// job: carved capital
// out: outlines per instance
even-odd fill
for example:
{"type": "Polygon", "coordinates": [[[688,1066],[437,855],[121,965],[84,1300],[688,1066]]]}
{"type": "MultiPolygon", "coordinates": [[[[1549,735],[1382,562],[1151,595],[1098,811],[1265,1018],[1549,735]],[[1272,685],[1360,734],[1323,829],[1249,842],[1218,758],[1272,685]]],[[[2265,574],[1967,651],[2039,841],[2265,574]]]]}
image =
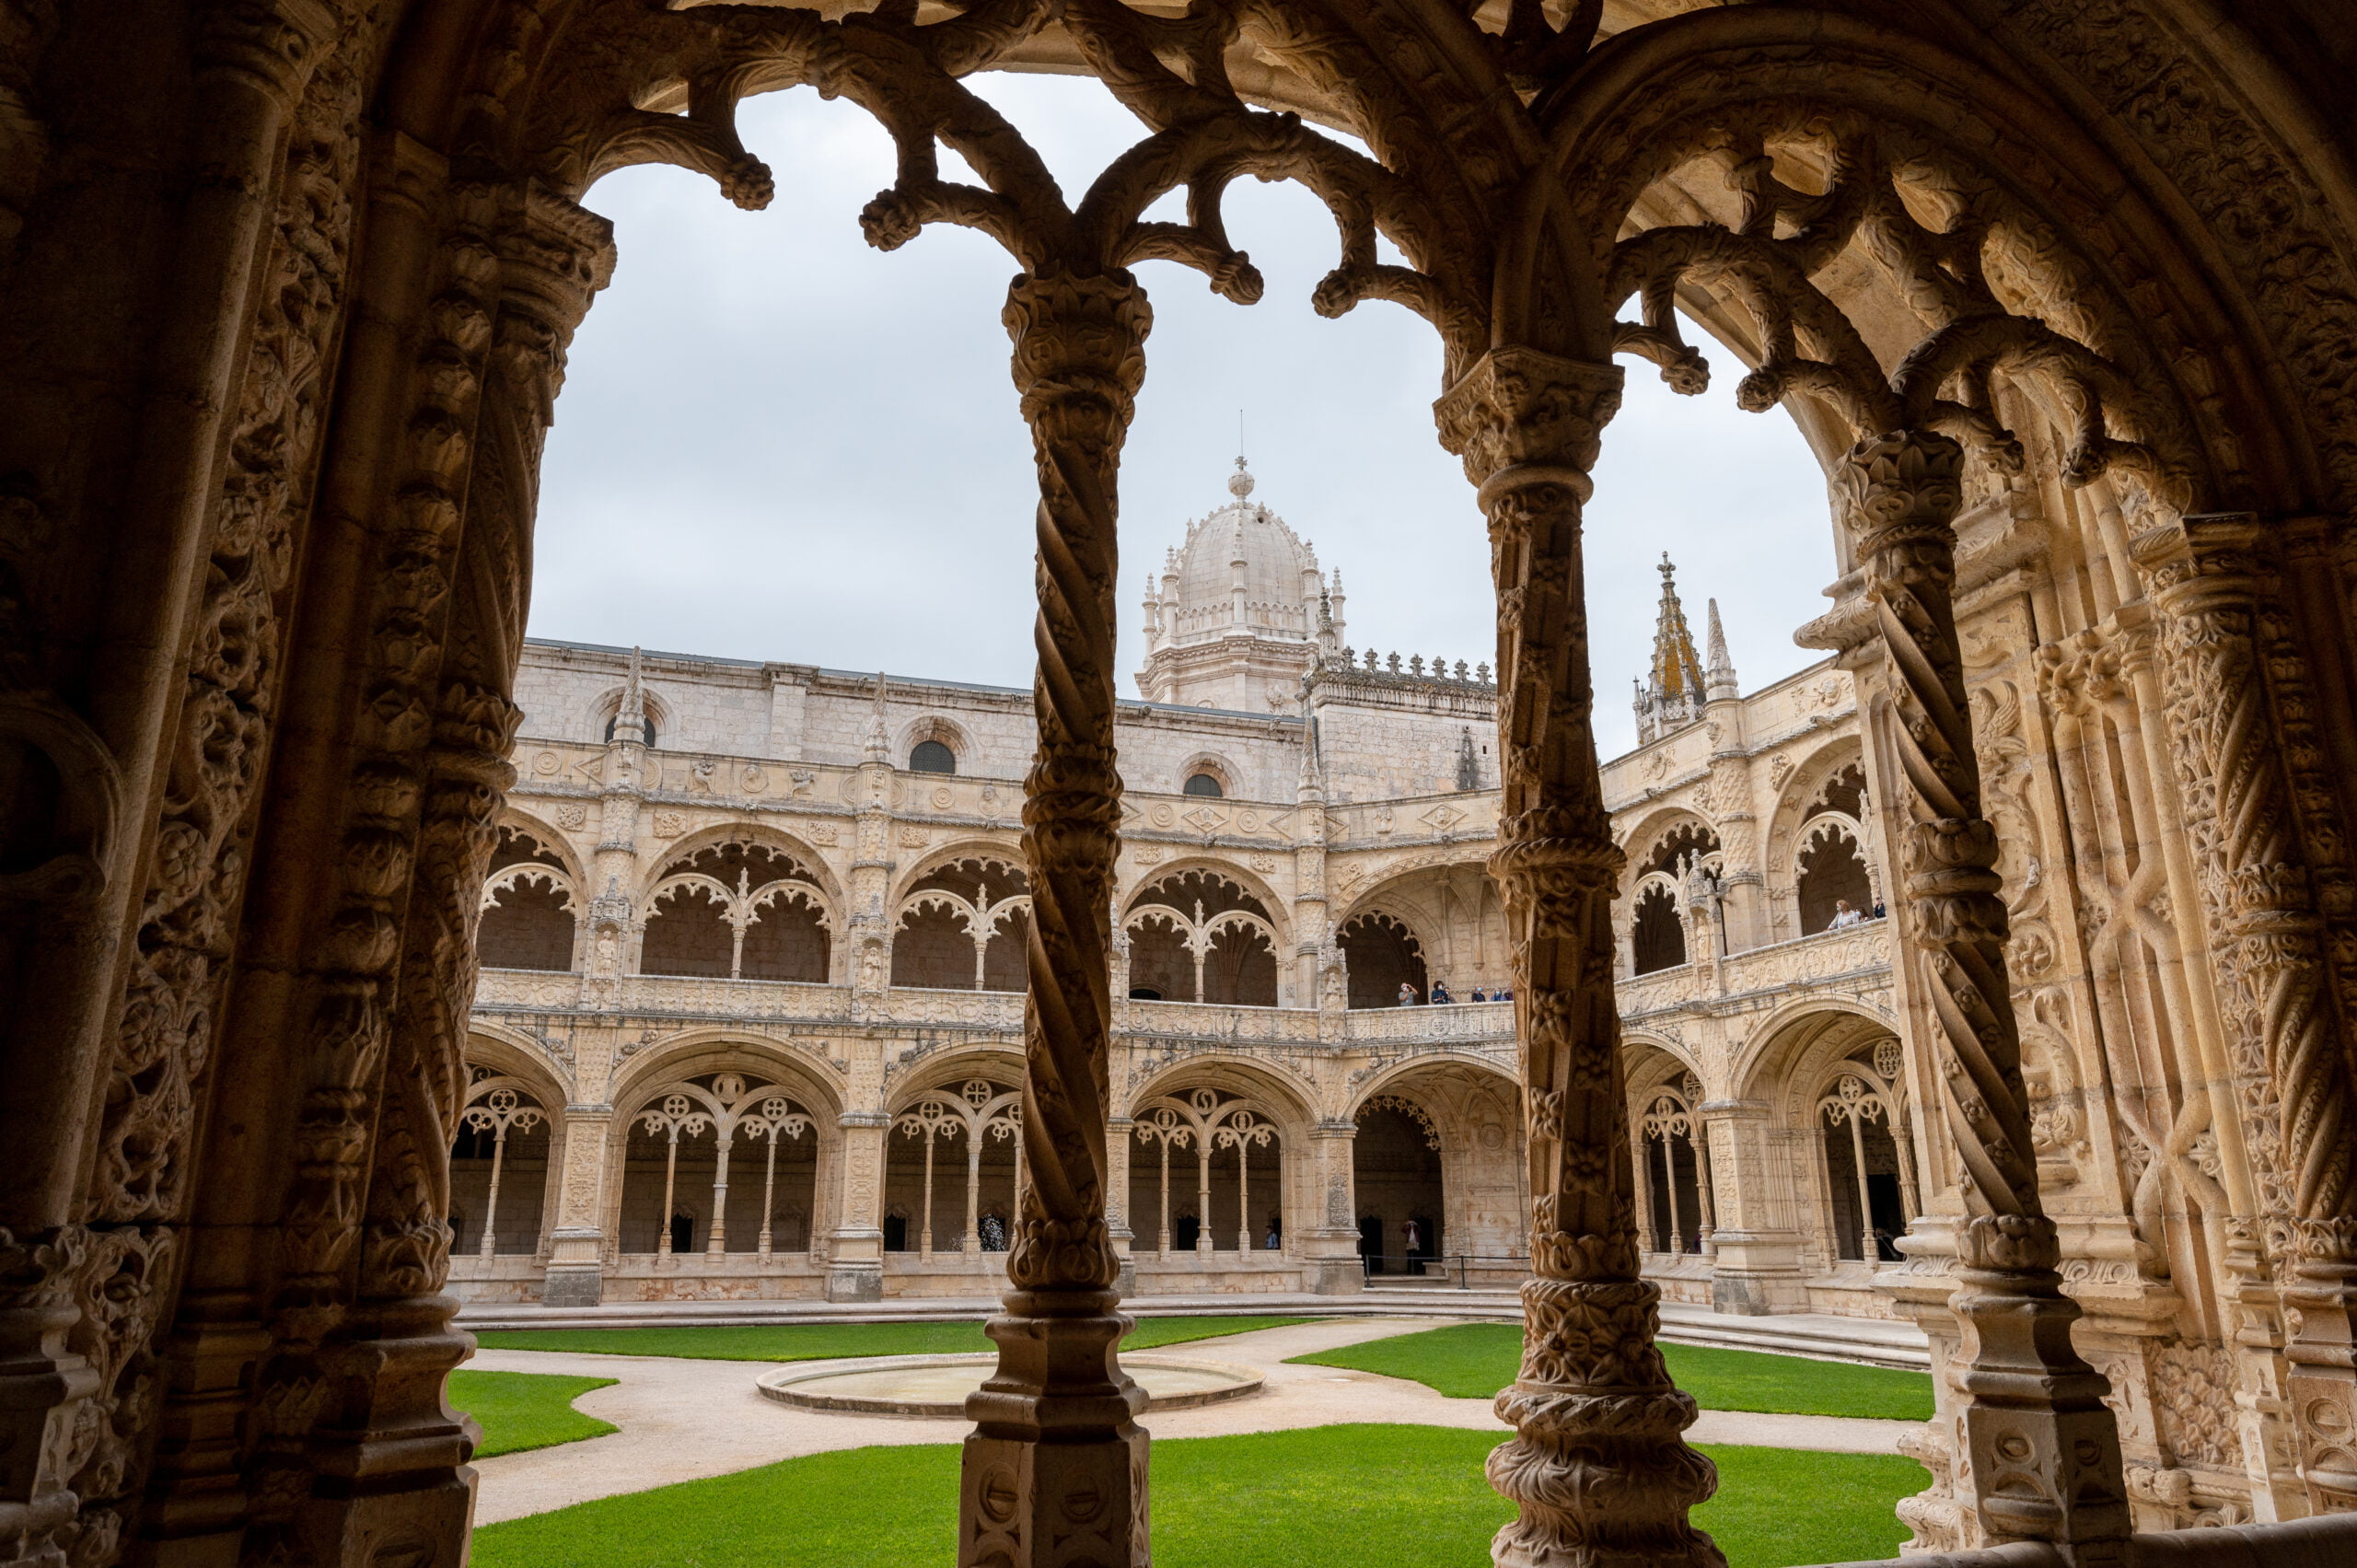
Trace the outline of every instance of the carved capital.
{"type": "Polygon", "coordinates": [[[1866,438],[1854,445],[1836,471],[1836,485],[1856,534],[1861,558],[1886,551],[1903,552],[1921,538],[1953,542],[1953,519],[1962,502],[1963,447],[1949,436],[1925,431],[1900,431],[1866,438]]]}
{"type": "Polygon", "coordinates": [[[1539,485],[1564,484],[1583,502],[1593,488],[1587,476],[1600,449],[1602,429],[1620,407],[1623,377],[1619,366],[1566,359],[1529,348],[1504,347],[1488,353],[1434,404],[1443,447],[1460,458],[1469,479],[1478,486],[1486,510],[1504,491],[1539,485]]]}
{"type": "Polygon", "coordinates": [[[1133,415],[1133,398],[1144,376],[1144,344],[1154,320],[1146,296],[1126,273],[1056,274],[1020,276],[1011,287],[1001,317],[1013,343],[1012,374],[1035,436],[1081,436],[1094,424],[1097,439],[1119,439],[1133,415]]]}
{"type": "Polygon", "coordinates": [[[292,110],[343,20],[334,6],[321,0],[232,0],[211,7],[197,48],[201,69],[243,78],[276,100],[280,110],[292,110]]]}

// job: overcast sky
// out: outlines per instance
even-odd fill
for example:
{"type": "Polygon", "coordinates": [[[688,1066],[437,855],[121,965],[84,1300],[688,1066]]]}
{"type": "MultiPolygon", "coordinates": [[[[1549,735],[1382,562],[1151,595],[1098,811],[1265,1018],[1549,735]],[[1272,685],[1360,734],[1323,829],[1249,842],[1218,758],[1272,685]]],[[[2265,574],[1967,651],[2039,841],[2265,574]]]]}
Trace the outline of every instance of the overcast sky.
{"type": "MultiPolygon", "coordinates": [[[[667,168],[629,169],[601,181],[587,202],[616,223],[620,267],[576,338],[546,457],[530,631],[538,636],[1021,686],[1031,677],[1033,470],[998,316],[1015,263],[981,235],[939,226],[889,256],[865,247],[855,216],[892,176],[889,139],[857,108],[799,90],[750,100],[740,110],[745,139],[778,173],[778,197],[766,213],[739,213],[705,180],[667,168]]],[[[1337,322],[1318,319],[1307,299],[1337,252],[1332,220],[1300,188],[1243,182],[1227,198],[1229,230],[1269,280],[1263,302],[1245,308],[1211,296],[1198,273],[1159,262],[1140,269],[1156,315],[1122,474],[1121,690],[1133,696],[1143,587],[1190,519],[1224,502],[1241,416],[1257,494],[1344,574],[1352,644],[1470,662],[1495,657],[1486,541],[1469,485],[1433,434],[1440,361],[1435,335],[1404,308],[1371,302],[1337,322]]],[[[1632,359],[1625,408],[1608,431],[1586,529],[1600,745],[1608,757],[1634,744],[1627,692],[1649,656],[1663,551],[1670,552],[1700,646],[1706,598],[1716,596],[1747,691],[1814,661],[1790,640],[1834,575],[1823,478],[1784,414],[1745,415],[1731,401],[1737,366],[1722,355],[1712,392],[1680,400],[1632,359]]],[[[1074,78],[993,75],[974,84],[1028,133],[1071,196],[1140,131],[1097,84],[1074,78]]]]}

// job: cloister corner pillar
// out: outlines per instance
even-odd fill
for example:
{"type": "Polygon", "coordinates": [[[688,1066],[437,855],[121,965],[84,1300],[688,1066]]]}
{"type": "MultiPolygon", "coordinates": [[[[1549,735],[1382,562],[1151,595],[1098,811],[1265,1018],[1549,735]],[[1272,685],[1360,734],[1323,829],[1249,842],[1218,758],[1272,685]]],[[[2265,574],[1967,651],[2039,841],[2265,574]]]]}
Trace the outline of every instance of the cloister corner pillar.
{"type": "Polygon", "coordinates": [[[881,1218],[886,1143],[890,1128],[890,1116],[880,1110],[852,1110],[840,1116],[844,1179],[839,1222],[833,1235],[825,1288],[830,1302],[872,1302],[882,1300],[883,1239],[881,1218]]]}
{"type": "Polygon", "coordinates": [[[550,1256],[543,1278],[541,1304],[552,1307],[598,1306],[602,1300],[602,1270],[606,1238],[599,1224],[612,1114],[611,1105],[578,1105],[565,1109],[557,1222],[552,1233],[550,1256]]]}
{"type": "Polygon", "coordinates": [[[1365,1265],[1358,1254],[1354,1181],[1355,1122],[1347,1119],[1321,1120],[1311,1130],[1310,1142],[1315,1225],[1304,1230],[1301,1246],[1305,1288],[1320,1295],[1354,1294],[1364,1292],[1365,1265]]]}
{"type": "Polygon", "coordinates": [[[1558,1568],[1637,1562],[1723,1568],[1724,1556],[1689,1515],[1716,1490],[1715,1467],[1682,1439],[1698,1407],[1672,1384],[1656,1344],[1658,1290],[1642,1279],[1613,979],[1612,902],[1622,865],[1605,809],[1592,730],[1580,529],[1602,427],[1619,407],[1622,377],[1617,368],[1513,346],[1491,351],[1436,402],[1442,444],[1461,458],[1488,522],[1499,619],[1500,829],[1492,866],[1506,907],[1527,1131],[1532,1278],[1523,1286],[1527,1334],[1520,1375],[1496,1403],[1518,1434],[1490,1456],[1490,1481],[1519,1509],[1492,1542],[1493,1561],[1506,1568],[1558,1568]]]}
{"type": "Polygon", "coordinates": [[[1836,470],[1836,484],[1884,644],[1908,823],[1898,845],[1905,921],[1927,986],[1943,1112],[1963,1169],[1967,1214],[1956,1224],[1956,1287],[1949,1301],[1962,1329],[1964,1361],[1952,1376],[1964,1396],[1963,1421],[1980,1538],[1970,1547],[2040,1539],[2079,1562],[2118,1562],[2131,1527],[2119,1436],[2106,1379],[2076,1354],[2070,1331],[2081,1310],[2061,1289],[2058,1230],[2042,1207],[2004,947],[2009,934],[1994,827],[1983,812],[1980,767],[1955,621],[1955,517],[1962,500],[1963,447],[1945,435],[1910,429],[1862,439],[1836,470]]]}
{"type": "Polygon", "coordinates": [[[1002,317],[1013,341],[1013,373],[1033,438],[1039,478],[1035,707],[1039,745],[1025,789],[1023,844],[1032,893],[1021,1133],[1026,1172],[1006,1267],[1011,1288],[986,1330],[998,1346],[997,1368],[965,1407],[978,1425],[964,1445],[958,1562],[965,1568],[1144,1568],[1150,1560],[1146,1434],[1134,1423],[1145,1397],[1120,1368],[1116,1345],[1131,1321],[1117,1311],[1120,1262],[1108,1228],[1111,919],[1121,794],[1114,745],[1118,461],[1143,376],[1151,313],[1144,295],[1124,273],[1045,273],[1017,277],[1002,317]]]}

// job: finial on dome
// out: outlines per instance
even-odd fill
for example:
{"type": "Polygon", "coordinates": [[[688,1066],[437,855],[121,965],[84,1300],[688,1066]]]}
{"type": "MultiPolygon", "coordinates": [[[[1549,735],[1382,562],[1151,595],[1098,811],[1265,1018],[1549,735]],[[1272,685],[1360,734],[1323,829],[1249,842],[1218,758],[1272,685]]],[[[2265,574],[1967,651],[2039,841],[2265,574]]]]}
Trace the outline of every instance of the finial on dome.
{"type": "Polygon", "coordinates": [[[1248,469],[1246,457],[1239,455],[1236,459],[1236,472],[1228,478],[1226,486],[1230,494],[1239,501],[1250,496],[1256,485],[1256,480],[1248,469]]]}

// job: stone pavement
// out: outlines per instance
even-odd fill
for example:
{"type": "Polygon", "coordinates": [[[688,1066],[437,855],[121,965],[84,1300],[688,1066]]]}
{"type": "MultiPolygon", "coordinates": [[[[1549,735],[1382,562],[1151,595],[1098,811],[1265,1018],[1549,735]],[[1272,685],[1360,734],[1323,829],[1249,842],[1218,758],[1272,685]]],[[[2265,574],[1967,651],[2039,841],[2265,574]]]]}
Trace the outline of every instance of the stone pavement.
{"type": "MultiPolygon", "coordinates": [[[[853,1415],[799,1410],[761,1397],[754,1379],[775,1364],[515,1351],[482,1351],[469,1365],[477,1370],[577,1374],[619,1379],[575,1400],[575,1408],[622,1428],[605,1437],[480,1461],[476,1522],[490,1524],[602,1497],[723,1474],[805,1455],[860,1446],[959,1442],[970,1426],[966,1421],[853,1415]]],[[[1402,1423],[1507,1433],[1485,1399],[1450,1399],[1417,1383],[1336,1367],[1286,1365],[1285,1358],[1434,1327],[1430,1318],[1348,1319],[1292,1326],[1169,1347],[1167,1353],[1244,1364],[1264,1374],[1267,1391],[1250,1400],[1148,1417],[1145,1423],[1157,1438],[1197,1437],[1352,1423],[1402,1423]]],[[[1919,1427],[1911,1422],[1705,1411],[1689,1435],[1693,1441],[1857,1453],[1896,1453],[1898,1435],[1919,1427]]]]}

